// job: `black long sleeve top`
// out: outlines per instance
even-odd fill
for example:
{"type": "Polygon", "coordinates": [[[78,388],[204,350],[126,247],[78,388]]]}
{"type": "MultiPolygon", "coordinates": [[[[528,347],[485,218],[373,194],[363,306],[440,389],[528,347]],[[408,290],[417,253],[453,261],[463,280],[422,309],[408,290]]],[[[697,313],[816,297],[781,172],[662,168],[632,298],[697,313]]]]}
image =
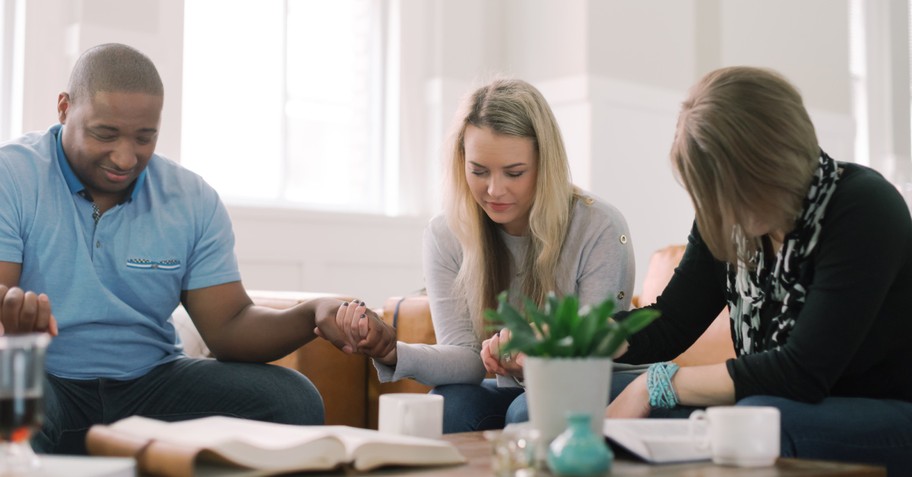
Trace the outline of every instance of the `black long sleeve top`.
{"type": "MultiPolygon", "coordinates": [[[[805,402],[816,402],[828,396],[850,396],[912,400],[912,224],[909,209],[895,188],[877,172],[861,165],[840,163],[843,171],[825,214],[818,243],[811,255],[800,267],[800,282],[807,290],[806,301],[785,344],[777,349],[739,356],[726,362],[738,399],[753,395],[774,395],[805,402]]],[[[726,265],[713,257],[694,226],[691,231],[685,253],[671,280],[652,306],[663,312],[661,317],[629,339],[630,348],[618,362],[643,363],[673,359],[694,342],[726,305],[726,265]]],[[[778,303],[766,303],[760,308],[761,321],[765,323],[778,303]]]]}

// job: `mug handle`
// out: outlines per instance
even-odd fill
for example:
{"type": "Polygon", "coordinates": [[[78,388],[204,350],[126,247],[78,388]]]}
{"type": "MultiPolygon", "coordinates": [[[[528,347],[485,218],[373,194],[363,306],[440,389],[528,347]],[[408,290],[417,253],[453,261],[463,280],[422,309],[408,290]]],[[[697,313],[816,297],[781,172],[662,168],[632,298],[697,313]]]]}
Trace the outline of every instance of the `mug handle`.
{"type": "Polygon", "coordinates": [[[708,416],[706,412],[698,409],[692,412],[688,419],[688,437],[691,442],[693,442],[696,448],[702,450],[709,448],[710,444],[710,435],[708,431],[708,416]],[[702,425],[704,431],[701,435],[695,430],[702,425]]]}

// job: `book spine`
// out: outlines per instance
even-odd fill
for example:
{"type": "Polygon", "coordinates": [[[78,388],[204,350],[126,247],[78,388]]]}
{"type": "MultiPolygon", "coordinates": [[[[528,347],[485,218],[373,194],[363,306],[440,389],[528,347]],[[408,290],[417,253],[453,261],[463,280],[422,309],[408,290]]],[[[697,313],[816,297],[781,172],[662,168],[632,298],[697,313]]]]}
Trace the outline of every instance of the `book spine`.
{"type": "Polygon", "coordinates": [[[85,441],[89,455],[116,457],[133,457],[137,462],[137,467],[143,475],[175,477],[192,477],[194,473],[194,463],[201,449],[190,447],[186,447],[170,444],[116,431],[110,427],[101,425],[91,426],[85,441]]]}

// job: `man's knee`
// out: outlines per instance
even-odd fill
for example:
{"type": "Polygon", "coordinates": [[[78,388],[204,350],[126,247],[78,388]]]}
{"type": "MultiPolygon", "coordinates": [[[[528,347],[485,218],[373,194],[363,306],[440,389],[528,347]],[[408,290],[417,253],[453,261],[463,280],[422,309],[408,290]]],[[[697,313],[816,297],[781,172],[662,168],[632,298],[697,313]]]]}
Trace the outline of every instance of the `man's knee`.
{"type": "MultiPolygon", "coordinates": [[[[300,373],[292,369],[274,365],[243,363],[228,363],[210,362],[205,364],[207,369],[196,369],[193,373],[207,372],[202,385],[211,387],[201,393],[201,398],[207,402],[198,406],[198,411],[217,414],[223,414],[250,419],[287,424],[306,425],[319,425],[324,423],[324,408],[321,396],[310,380],[300,373]]],[[[191,376],[184,375],[184,380],[191,376]]]]}
{"type": "Polygon", "coordinates": [[[322,398],[318,390],[306,376],[294,370],[277,366],[269,366],[263,376],[269,383],[256,384],[254,388],[263,394],[263,398],[269,404],[265,407],[270,409],[270,414],[266,419],[275,422],[303,425],[320,425],[324,423],[324,406],[322,398]]]}

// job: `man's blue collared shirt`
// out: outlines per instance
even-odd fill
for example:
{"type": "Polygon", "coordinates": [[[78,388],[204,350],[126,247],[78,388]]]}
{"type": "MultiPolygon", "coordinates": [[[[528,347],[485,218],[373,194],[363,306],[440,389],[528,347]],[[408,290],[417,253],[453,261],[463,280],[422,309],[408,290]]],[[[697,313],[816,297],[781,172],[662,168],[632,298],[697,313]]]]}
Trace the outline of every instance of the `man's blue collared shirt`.
{"type": "Polygon", "coordinates": [[[194,173],[154,154],[144,172],[137,178],[128,199],[105,212],[96,223],[92,217],[93,207],[80,181],[68,163],[59,142],[62,127],[57,124],[44,133],[32,133],[0,146],[0,261],[21,263],[20,288],[48,295],[61,332],[48,349],[47,370],[56,376],[73,379],[132,379],[183,355],[170,316],[179,302],[181,292],[240,280],[229,217],[216,192],[194,173]]]}

